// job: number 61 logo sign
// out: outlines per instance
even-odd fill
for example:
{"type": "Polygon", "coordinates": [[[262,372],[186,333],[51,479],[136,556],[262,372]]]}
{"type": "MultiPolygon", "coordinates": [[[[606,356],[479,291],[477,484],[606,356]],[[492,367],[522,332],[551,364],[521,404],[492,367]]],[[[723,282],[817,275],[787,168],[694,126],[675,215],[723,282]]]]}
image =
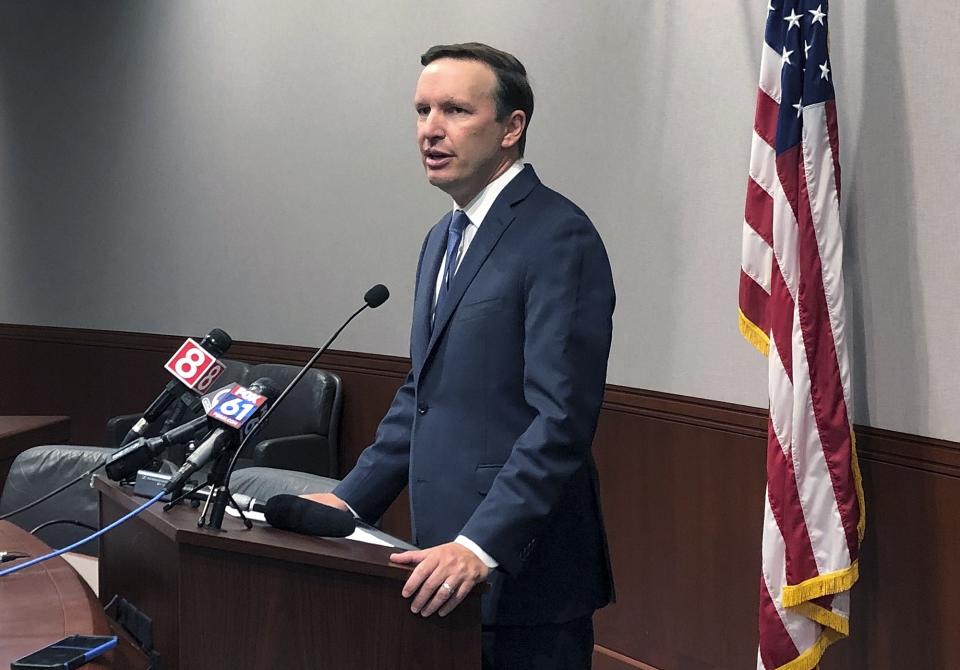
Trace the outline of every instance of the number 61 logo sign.
{"type": "Polygon", "coordinates": [[[186,386],[191,389],[201,394],[205,393],[224,370],[225,366],[205,350],[194,340],[188,338],[172,357],[165,365],[165,369],[186,386]]]}
{"type": "Polygon", "coordinates": [[[223,423],[236,429],[240,429],[257,411],[266,402],[267,398],[248,389],[236,383],[228,389],[224,389],[216,393],[212,406],[207,412],[207,416],[223,423]]]}

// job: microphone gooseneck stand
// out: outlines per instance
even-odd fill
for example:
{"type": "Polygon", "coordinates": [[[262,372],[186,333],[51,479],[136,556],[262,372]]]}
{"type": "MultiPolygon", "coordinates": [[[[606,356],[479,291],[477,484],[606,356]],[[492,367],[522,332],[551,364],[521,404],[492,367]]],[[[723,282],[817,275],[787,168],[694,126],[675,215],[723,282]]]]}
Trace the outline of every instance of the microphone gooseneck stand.
{"type": "Polygon", "coordinates": [[[244,515],[229,489],[229,479],[240,455],[247,444],[266,424],[273,412],[349,323],[365,309],[379,307],[389,296],[389,292],[384,285],[376,285],[366,292],[364,296],[365,304],[355,311],[308,361],[269,407],[256,425],[249,430],[234,450],[224,450],[217,458],[216,462],[208,477],[211,490],[197,523],[200,528],[204,527],[221,530],[227,502],[231,501],[240,514],[247,529],[251,528],[252,524],[244,515]],[[221,461],[225,461],[232,451],[232,456],[226,469],[221,466],[221,461]]]}

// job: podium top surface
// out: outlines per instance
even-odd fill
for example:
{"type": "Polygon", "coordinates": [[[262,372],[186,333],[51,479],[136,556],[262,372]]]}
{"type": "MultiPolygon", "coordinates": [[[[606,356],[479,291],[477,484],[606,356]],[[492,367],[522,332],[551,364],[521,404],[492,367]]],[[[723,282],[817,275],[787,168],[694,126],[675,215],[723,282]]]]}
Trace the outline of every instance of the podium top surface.
{"type": "MultiPolygon", "coordinates": [[[[200,510],[185,504],[180,504],[164,513],[162,503],[156,503],[137,517],[176,544],[208,548],[349,572],[381,577],[403,583],[409,576],[410,568],[389,563],[389,555],[402,550],[345,539],[311,537],[277,529],[255,521],[248,531],[240,520],[228,515],[224,517],[222,530],[196,527],[200,510]]],[[[126,513],[143,504],[146,499],[133,495],[132,489],[98,476],[95,480],[95,487],[100,493],[102,500],[114,503],[126,513]]]]}

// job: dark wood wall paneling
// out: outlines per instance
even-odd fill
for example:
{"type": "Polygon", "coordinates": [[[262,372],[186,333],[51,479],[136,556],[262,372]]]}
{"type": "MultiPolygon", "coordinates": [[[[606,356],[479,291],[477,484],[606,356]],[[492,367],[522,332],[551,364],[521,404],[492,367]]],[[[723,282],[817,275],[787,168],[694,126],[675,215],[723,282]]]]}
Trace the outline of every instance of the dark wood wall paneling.
{"type": "MultiPolygon", "coordinates": [[[[594,446],[618,590],[618,602],[597,614],[598,670],[718,670],[755,667],[757,597],[764,475],[766,422],[764,410],[609,385],[594,446]]],[[[856,428],[868,510],[868,531],[861,562],[861,581],[854,590],[852,638],[837,643],[826,655],[822,669],[960,669],[960,609],[955,605],[960,592],[960,444],[865,427],[856,428]]],[[[162,364],[181,341],[181,337],[0,324],[0,372],[5,382],[0,395],[0,414],[59,414],[72,416],[72,432],[76,443],[101,443],[108,417],[141,410],[167,381],[162,364]]],[[[330,351],[319,364],[341,375],[346,386],[340,463],[347,471],[370,440],[410,364],[403,358],[330,351]]],[[[301,364],[313,353],[307,348],[237,342],[229,357],[247,361],[301,364]]],[[[409,525],[406,499],[395,502],[384,523],[391,531],[404,536],[409,525]]]]}

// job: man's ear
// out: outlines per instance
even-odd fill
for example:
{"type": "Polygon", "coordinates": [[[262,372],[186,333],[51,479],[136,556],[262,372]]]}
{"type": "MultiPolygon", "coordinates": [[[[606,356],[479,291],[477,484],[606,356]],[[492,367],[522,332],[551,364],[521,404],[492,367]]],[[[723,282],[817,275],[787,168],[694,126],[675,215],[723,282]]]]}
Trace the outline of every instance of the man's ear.
{"type": "Polygon", "coordinates": [[[521,110],[514,110],[510,115],[506,122],[504,135],[500,146],[505,149],[511,148],[517,145],[522,135],[526,125],[526,114],[521,110]]]}

